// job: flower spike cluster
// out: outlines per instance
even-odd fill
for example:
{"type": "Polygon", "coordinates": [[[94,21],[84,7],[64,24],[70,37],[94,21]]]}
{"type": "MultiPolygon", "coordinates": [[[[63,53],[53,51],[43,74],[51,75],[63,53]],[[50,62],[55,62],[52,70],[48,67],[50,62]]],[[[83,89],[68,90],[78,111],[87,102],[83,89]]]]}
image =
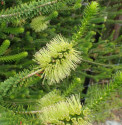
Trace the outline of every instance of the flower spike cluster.
{"type": "Polygon", "coordinates": [[[40,116],[42,123],[43,124],[48,125],[48,124],[52,125],[56,124],[57,125],[66,125],[64,124],[69,125],[92,125],[87,121],[89,120],[88,117],[88,112],[89,114],[88,108],[85,112],[83,109],[80,103],[80,99],[79,95],[72,95],[71,97],[66,99],[65,101],[61,101],[53,105],[46,107],[45,106],[42,110],[42,112],[40,116]]]}
{"type": "Polygon", "coordinates": [[[70,42],[65,38],[60,35],[58,35],[50,41],[50,43],[46,45],[47,46],[41,49],[37,52],[36,53],[34,57],[36,58],[34,59],[40,66],[43,70],[44,71],[42,75],[43,78],[44,76],[44,81],[46,78],[48,82],[49,81],[50,84],[57,83],[58,83],[65,78],[70,75],[71,71],[71,70],[75,70],[77,66],[77,64],[81,62],[81,59],[80,52],[75,50],[72,43],[68,43],[70,42]]]}

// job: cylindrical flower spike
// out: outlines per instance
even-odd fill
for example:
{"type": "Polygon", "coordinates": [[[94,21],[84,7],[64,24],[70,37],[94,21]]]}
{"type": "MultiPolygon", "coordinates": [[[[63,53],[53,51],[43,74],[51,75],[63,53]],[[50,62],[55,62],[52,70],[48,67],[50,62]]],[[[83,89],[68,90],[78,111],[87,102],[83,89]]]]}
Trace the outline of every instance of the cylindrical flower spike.
{"type": "Polygon", "coordinates": [[[31,23],[30,25],[32,29],[36,32],[40,32],[46,29],[47,29],[49,22],[49,21],[45,19],[47,18],[43,16],[39,16],[39,17],[34,18],[31,23]]]}
{"type": "Polygon", "coordinates": [[[46,45],[47,46],[41,49],[37,52],[36,53],[34,57],[36,58],[34,59],[40,66],[43,70],[44,71],[42,75],[44,77],[44,81],[46,78],[49,84],[58,83],[65,78],[70,75],[71,70],[75,70],[77,66],[77,64],[81,62],[81,59],[80,52],[75,50],[72,43],[68,43],[70,42],[65,38],[60,35],[58,35],[50,41],[50,43],[46,45]]]}
{"type": "MultiPolygon", "coordinates": [[[[54,124],[56,124],[60,122],[61,120],[61,122],[65,122],[67,123],[72,122],[73,125],[85,125],[83,124],[79,124],[78,122],[82,123],[81,121],[82,117],[86,116],[85,114],[82,116],[81,111],[83,110],[81,105],[80,102],[80,97],[77,95],[72,95],[71,97],[66,99],[65,101],[61,101],[53,105],[46,107],[42,109],[42,113],[40,114],[40,118],[43,124],[49,123],[54,124]],[[78,118],[76,117],[80,117],[78,118]],[[77,109],[79,110],[76,110],[77,109]],[[81,119],[80,118],[81,117],[81,119]]],[[[88,119],[83,119],[84,123],[86,122],[84,121],[88,119]]]]}

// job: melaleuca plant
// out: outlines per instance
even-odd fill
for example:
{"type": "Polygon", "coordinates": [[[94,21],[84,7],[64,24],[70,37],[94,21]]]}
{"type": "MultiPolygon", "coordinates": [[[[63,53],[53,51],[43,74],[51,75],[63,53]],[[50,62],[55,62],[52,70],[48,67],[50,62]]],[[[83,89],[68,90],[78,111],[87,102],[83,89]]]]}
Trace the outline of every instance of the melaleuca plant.
{"type": "MultiPolygon", "coordinates": [[[[19,88],[15,90],[15,87],[12,86],[20,85],[20,83],[22,87],[24,85],[26,80],[35,75],[38,73],[42,72],[41,77],[44,77],[44,80],[42,81],[46,80],[48,81],[48,85],[51,85],[55,83],[58,83],[65,78],[70,75],[71,71],[76,69],[78,63],[80,63],[81,59],[80,52],[75,50],[72,43],[69,43],[68,40],[60,35],[58,35],[50,41],[50,43],[45,46],[47,47],[45,47],[40,50],[34,55],[35,59],[34,59],[39,65],[39,66],[30,70],[26,70],[25,72],[21,72],[20,74],[16,74],[12,79],[11,77],[7,80],[1,83],[1,88],[0,90],[1,96],[5,96],[5,94],[9,92],[10,95],[7,96],[10,98],[16,90],[18,94],[20,90],[18,90],[19,88]],[[8,87],[5,91],[3,88],[5,88],[8,82],[10,83],[8,87]],[[12,87],[11,91],[9,91],[9,87],[10,88],[12,87]],[[16,80],[17,79],[19,80],[16,80]]],[[[27,85],[29,82],[28,80],[27,85]]]]}
{"type": "MultiPolygon", "coordinates": [[[[113,60],[105,61],[107,60],[100,57],[106,56],[106,58],[113,52],[112,48],[114,45],[109,44],[104,40],[100,39],[98,45],[94,41],[94,36],[98,30],[96,25],[91,23],[92,18],[97,14],[98,10],[98,2],[92,2],[86,6],[87,3],[86,1],[75,0],[55,1],[52,0],[44,1],[23,0],[24,2],[18,0],[14,3],[21,3],[18,7],[14,7],[0,13],[0,22],[6,21],[8,25],[4,32],[10,35],[10,39],[17,43],[13,43],[16,51],[21,50],[28,50],[30,56],[29,60],[32,58],[31,55],[36,52],[34,56],[34,66],[29,66],[28,59],[24,61],[27,63],[25,64],[27,69],[26,69],[18,73],[4,81],[0,83],[0,124],[11,125],[19,124],[34,125],[61,125],[91,125],[92,117],[90,116],[94,116],[94,109],[102,103],[110,94],[114,90],[119,87],[121,82],[121,78],[119,74],[106,88],[98,91],[95,91],[98,87],[89,90],[86,101],[85,106],[81,105],[81,96],[75,94],[84,90],[82,85],[86,76],[97,80],[109,77],[107,75],[111,76],[111,71],[107,68],[105,68],[110,66],[100,63],[112,63],[113,60]],[[51,19],[58,14],[52,10],[60,10],[59,15],[56,19],[51,22],[51,19]],[[27,19],[25,25],[21,26],[22,23],[19,23],[20,19],[27,19]],[[11,26],[8,22],[12,22],[13,26],[15,20],[15,26],[19,24],[19,27],[10,28],[11,26]],[[92,76],[84,73],[87,71],[93,72],[92,76]],[[84,12],[82,14],[82,4],[86,7],[84,12]],[[49,24],[43,25],[49,21],[50,21],[50,26],[49,24]],[[90,90],[97,93],[90,93],[90,90]],[[18,33],[24,33],[19,35],[17,35],[18,33]],[[76,25],[80,25],[76,28],[75,30],[76,25]],[[56,35],[60,33],[63,35],[56,35]],[[61,84],[54,84],[56,83],[63,83],[61,84]],[[36,30],[40,31],[35,33],[36,30]],[[39,15],[41,17],[35,17],[39,15]],[[65,16],[65,19],[61,16],[65,16]],[[58,91],[59,88],[62,91],[58,91]],[[78,63],[80,65],[78,68],[78,63]],[[67,5],[69,6],[67,9],[67,5]],[[53,39],[50,41],[48,40],[53,39]],[[100,54],[96,53],[99,52],[100,54]],[[74,70],[75,72],[71,71],[74,70]],[[70,97],[68,96],[73,95],[70,97]]],[[[2,55],[4,50],[10,45],[7,42],[7,46],[2,45],[2,55]]],[[[7,36],[3,36],[2,39],[7,36]]],[[[115,51],[119,51],[118,49],[115,51]]],[[[113,65],[110,67],[114,67],[113,65]]]]}

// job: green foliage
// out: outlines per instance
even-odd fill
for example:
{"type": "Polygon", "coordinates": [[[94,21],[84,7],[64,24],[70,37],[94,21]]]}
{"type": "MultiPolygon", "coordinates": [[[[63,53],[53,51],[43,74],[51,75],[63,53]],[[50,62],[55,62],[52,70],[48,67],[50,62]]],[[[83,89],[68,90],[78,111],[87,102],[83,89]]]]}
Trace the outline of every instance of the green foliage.
{"type": "Polygon", "coordinates": [[[70,96],[68,95],[76,93],[77,90],[77,93],[77,94],[83,90],[83,86],[82,85],[84,81],[83,77],[82,79],[78,77],[74,77],[74,79],[73,79],[71,84],[67,87],[66,88],[66,89],[63,94],[65,96],[70,96]],[[79,92],[78,90],[79,88],[80,90],[79,92]]]}
{"type": "Polygon", "coordinates": [[[13,96],[12,95],[12,94],[16,95],[14,93],[15,91],[18,92],[19,89],[20,90],[22,85],[21,82],[24,82],[23,76],[24,77],[29,74],[29,70],[25,70],[25,71],[20,74],[20,73],[15,75],[14,77],[11,77],[5,81],[0,84],[1,88],[0,86],[0,94],[1,98],[5,96],[7,96],[13,98],[15,97],[13,96]],[[16,89],[18,88],[18,90],[16,89]]]}
{"type": "Polygon", "coordinates": [[[92,112],[94,113],[94,117],[93,119],[99,123],[99,122],[103,122],[106,121],[106,120],[111,118],[112,119],[117,117],[116,114],[112,113],[115,111],[119,111],[121,108],[122,101],[121,94],[122,89],[120,88],[116,90],[118,91],[117,92],[113,92],[110,96],[111,97],[108,97],[107,101],[101,103],[99,107],[99,104],[97,107],[96,105],[92,112]]]}
{"type": "Polygon", "coordinates": [[[6,50],[9,46],[10,45],[10,41],[9,40],[5,40],[0,47],[0,56],[4,54],[6,50]]]}
{"type": "Polygon", "coordinates": [[[42,1],[38,0],[40,1],[33,1],[28,4],[26,3],[20,5],[16,7],[5,10],[2,10],[1,14],[0,12],[0,22],[5,21],[12,21],[14,19],[20,19],[33,18],[35,16],[39,15],[40,13],[42,14],[46,14],[52,12],[54,10],[60,9],[59,8],[60,6],[71,2],[71,3],[75,1],[76,0],[69,0],[61,1],[63,0],[56,1],[50,0],[46,1],[42,0],[44,1],[40,0],[42,1]]]}
{"type": "Polygon", "coordinates": [[[97,2],[93,2],[87,6],[84,11],[83,18],[83,22],[82,20],[81,25],[78,30],[77,33],[74,34],[72,38],[73,38],[73,40],[77,43],[80,38],[82,37],[88,26],[90,22],[90,21],[93,17],[98,11],[98,3],[97,2]]]}
{"type": "Polygon", "coordinates": [[[110,94],[115,91],[116,91],[117,88],[121,87],[122,79],[122,72],[117,72],[115,76],[114,76],[112,81],[111,79],[111,82],[105,86],[103,87],[105,88],[100,89],[102,88],[98,85],[91,86],[89,89],[89,91],[87,95],[88,97],[86,101],[87,104],[88,102],[88,107],[91,109],[95,109],[95,106],[97,106],[101,104],[101,102],[107,100],[108,97],[110,97],[110,94]]]}
{"type": "MultiPolygon", "coordinates": [[[[0,75],[3,75],[8,77],[9,76],[16,74],[16,73],[13,69],[13,72],[12,70],[10,74],[10,71],[5,72],[3,71],[6,71],[7,67],[8,69],[16,67],[18,66],[15,66],[12,67],[12,66],[3,65],[4,62],[16,62],[28,56],[28,54],[25,50],[25,52],[22,52],[18,54],[11,55],[7,55],[7,50],[10,44],[10,41],[9,40],[5,40],[0,47],[0,60],[2,68],[1,66],[0,71],[0,75]]],[[[20,67],[19,65],[18,67],[20,67]]]]}
{"type": "MultiPolygon", "coordinates": [[[[100,121],[101,113],[103,109],[110,109],[113,107],[119,107],[122,101],[118,99],[118,105],[106,103],[111,97],[121,86],[121,72],[118,72],[110,82],[111,77],[114,73],[122,68],[121,51],[122,50],[121,41],[122,36],[119,35],[117,39],[114,39],[114,28],[113,20],[115,23],[121,23],[121,21],[117,20],[121,12],[120,8],[121,4],[117,1],[110,0],[110,2],[103,0],[99,0],[99,5],[96,1],[89,3],[87,1],[75,0],[63,0],[54,1],[50,0],[46,1],[42,0],[6,0],[3,5],[0,6],[1,13],[0,14],[0,41],[4,41],[0,47],[0,124],[11,125],[17,124],[28,125],[42,125],[43,123],[48,124],[85,125],[91,125],[93,120],[100,121]],[[83,90],[88,87],[88,92],[84,95],[83,90]],[[86,99],[83,107],[81,104],[82,99],[86,99]],[[91,85],[82,85],[85,83],[90,81],[91,85]],[[54,84],[57,82],[61,84],[54,84]],[[34,58],[35,61],[31,60],[34,58]],[[98,85],[95,84],[96,81],[98,85]]],[[[108,116],[105,112],[104,120],[108,116]]],[[[114,101],[118,98],[114,97],[114,101]]]]}
{"type": "Polygon", "coordinates": [[[14,27],[7,27],[7,28],[3,30],[3,32],[8,33],[14,34],[15,35],[21,33],[25,32],[24,31],[24,28],[20,27],[12,28],[14,27]]]}
{"type": "Polygon", "coordinates": [[[27,52],[23,52],[15,55],[7,56],[0,57],[0,61],[3,62],[7,62],[16,61],[26,57],[28,54],[27,52]]]}
{"type": "Polygon", "coordinates": [[[1,106],[0,107],[0,124],[2,125],[6,125],[10,124],[8,125],[18,124],[25,123],[23,124],[29,125],[30,123],[26,121],[27,120],[22,117],[20,116],[22,115],[17,115],[13,112],[12,111],[5,108],[1,106]]]}

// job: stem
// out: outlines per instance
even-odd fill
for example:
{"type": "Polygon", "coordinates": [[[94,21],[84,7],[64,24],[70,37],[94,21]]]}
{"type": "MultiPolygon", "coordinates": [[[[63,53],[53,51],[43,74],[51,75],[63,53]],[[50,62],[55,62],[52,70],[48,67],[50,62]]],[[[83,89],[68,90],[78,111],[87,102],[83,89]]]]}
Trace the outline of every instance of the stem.
{"type": "Polygon", "coordinates": [[[22,112],[16,111],[16,113],[23,114],[31,114],[42,113],[42,110],[38,110],[40,111],[28,111],[22,112]]]}
{"type": "Polygon", "coordinates": [[[26,79],[36,74],[41,72],[42,71],[44,70],[42,69],[40,69],[36,71],[30,74],[29,74],[22,79],[26,79]]]}
{"type": "Polygon", "coordinates": [[[94,62],[87,60],[82,59],[82,61],[86,62],[97,65],[108,67],[113,67],[111,68],[117,67],[119,66],[112,65],[108,65],[101,63],[94,62]]]}

